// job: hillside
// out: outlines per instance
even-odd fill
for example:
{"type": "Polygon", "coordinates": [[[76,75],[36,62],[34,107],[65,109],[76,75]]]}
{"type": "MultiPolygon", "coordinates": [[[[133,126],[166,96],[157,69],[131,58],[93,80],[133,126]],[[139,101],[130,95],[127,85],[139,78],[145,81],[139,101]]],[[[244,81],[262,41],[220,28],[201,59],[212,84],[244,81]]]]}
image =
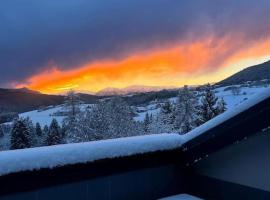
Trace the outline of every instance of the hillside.
{"type": "Polygon", "coordinates": [[[63,103],[64,98],[63,96],[51,95],[47,95],[39,93],[39,92],[28,90],[24,88],[25,89],[0,89],[0,111],[3,112],[23,112],[31,110],[36,109],[43,106],[56,105],[63,103]]]}
{"type": "Polygon", "coordinates": [[[248,81],[259,81],[267,79],[270,79],[270,61],[257,65],[249,67],[233,75],[218,83],[220,85],[229,85],[242,84],[248,81]]]}

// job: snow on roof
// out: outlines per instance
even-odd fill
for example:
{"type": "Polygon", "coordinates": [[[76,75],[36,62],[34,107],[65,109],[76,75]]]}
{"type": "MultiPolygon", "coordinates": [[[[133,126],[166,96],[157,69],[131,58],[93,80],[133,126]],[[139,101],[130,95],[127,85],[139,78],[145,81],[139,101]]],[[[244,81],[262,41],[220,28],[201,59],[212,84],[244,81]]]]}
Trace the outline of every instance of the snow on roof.
{"type": "Polygon", "coordinates": [[[209,121],[198,127],[194,129],[188,133],[182,136],[183,142],[184,143],[185,143],[200,135],[213,128],[224,122],[233,117],[248,109],[262,101],[270,97],[270,88],[268,88],[264,90],[256,95],[253,96],[248,100],[242,103],[238,106],[233,109],[228,110],[209,121]]]}
{"type": "Polygon", "coordinates": [[[180,195],[176,195],[168,197],[166,197],[159,200],[201,200],[200,198],[187,194],[178,194],[180,195]]]}
{"type": "Polygon", "coordinates": [[[23,171],[36,170],[44,168],[53,168],[58,166],[62,166],[70,164],[85,163],[101,159],[121,157],[161,150],[169,150],[181,147],[182,141],[181,136],[177,134],[158,134],[156,135],[151,135],[130,137],[97,141],[82,143],[58,145],[54,146],[33,148],[17,150],[4,151],[0,152],[0,176],[12,173],[23,171]]]}

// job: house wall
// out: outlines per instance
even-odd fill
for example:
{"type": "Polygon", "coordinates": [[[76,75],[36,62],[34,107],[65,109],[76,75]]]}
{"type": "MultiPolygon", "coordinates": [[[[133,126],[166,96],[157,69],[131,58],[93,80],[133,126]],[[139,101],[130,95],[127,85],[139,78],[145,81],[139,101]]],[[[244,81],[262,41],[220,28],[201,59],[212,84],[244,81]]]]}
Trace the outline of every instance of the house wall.
{"type": "Polygon", "coordinates": [[[266,131],[254,135],[248,138],[247,139],[226,147],[212,154],[198,162],[193,168],[197,174],[223,181],[242,185],[267,191],[270,191],[270,131],[266,131]]]}

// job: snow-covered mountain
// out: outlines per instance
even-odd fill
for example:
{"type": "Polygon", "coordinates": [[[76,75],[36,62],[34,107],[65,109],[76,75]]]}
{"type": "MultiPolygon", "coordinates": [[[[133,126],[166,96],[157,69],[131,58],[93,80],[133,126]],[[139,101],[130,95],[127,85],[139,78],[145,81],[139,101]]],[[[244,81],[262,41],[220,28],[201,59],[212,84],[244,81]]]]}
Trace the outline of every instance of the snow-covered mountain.
{"type": "Polygon", "coordinates": [[[96,93],[96,95],[101,96],[108,96],[121,95],[125,95],[137,93],[151,92],[156,91],[160,91],[166,89],[172,89],[176,87],[166,87],[152,86],[134,85],[132,86],[131,86],[123,88],[106,88],[96,93]]]}

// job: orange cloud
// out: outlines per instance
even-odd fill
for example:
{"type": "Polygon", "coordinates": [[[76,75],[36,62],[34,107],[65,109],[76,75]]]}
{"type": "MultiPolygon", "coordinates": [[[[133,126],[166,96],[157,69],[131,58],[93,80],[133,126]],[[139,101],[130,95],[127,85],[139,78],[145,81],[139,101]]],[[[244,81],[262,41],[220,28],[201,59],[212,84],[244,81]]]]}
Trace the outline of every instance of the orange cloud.
{"type": "MultiPolygon", "coordinates": [[[[221,67],[232,65],[242,59],[255,54],[266,55],[270,55],[270,42],[264,45],[263,41],[249,48],[256,48],[256,52],[250,50],[234,52],[234,46],[238,43],[227,38],[223,38],[218,40],[214,38],[209,38],[202,41],[198,41],[190,44],[176,44],[175,46],[138,52],[135,52],[126,58],[119,60],[102,60],[97,62],[89,63],[71,70],[61,70],[56,66],[47,70],[28,79],[25,84],[16,85],[19,87],[25,86],[44,93],[60,93],[70,89],[96,91],[108,87],[116,87],[120,88],[135,84],[144,85],[171,86],[180,86],[186,84],[198,84],[220,80],[223,75],[215,72],[221,67]]],[[[238,71],[235,67],[233,71],[238,71]]]]}

